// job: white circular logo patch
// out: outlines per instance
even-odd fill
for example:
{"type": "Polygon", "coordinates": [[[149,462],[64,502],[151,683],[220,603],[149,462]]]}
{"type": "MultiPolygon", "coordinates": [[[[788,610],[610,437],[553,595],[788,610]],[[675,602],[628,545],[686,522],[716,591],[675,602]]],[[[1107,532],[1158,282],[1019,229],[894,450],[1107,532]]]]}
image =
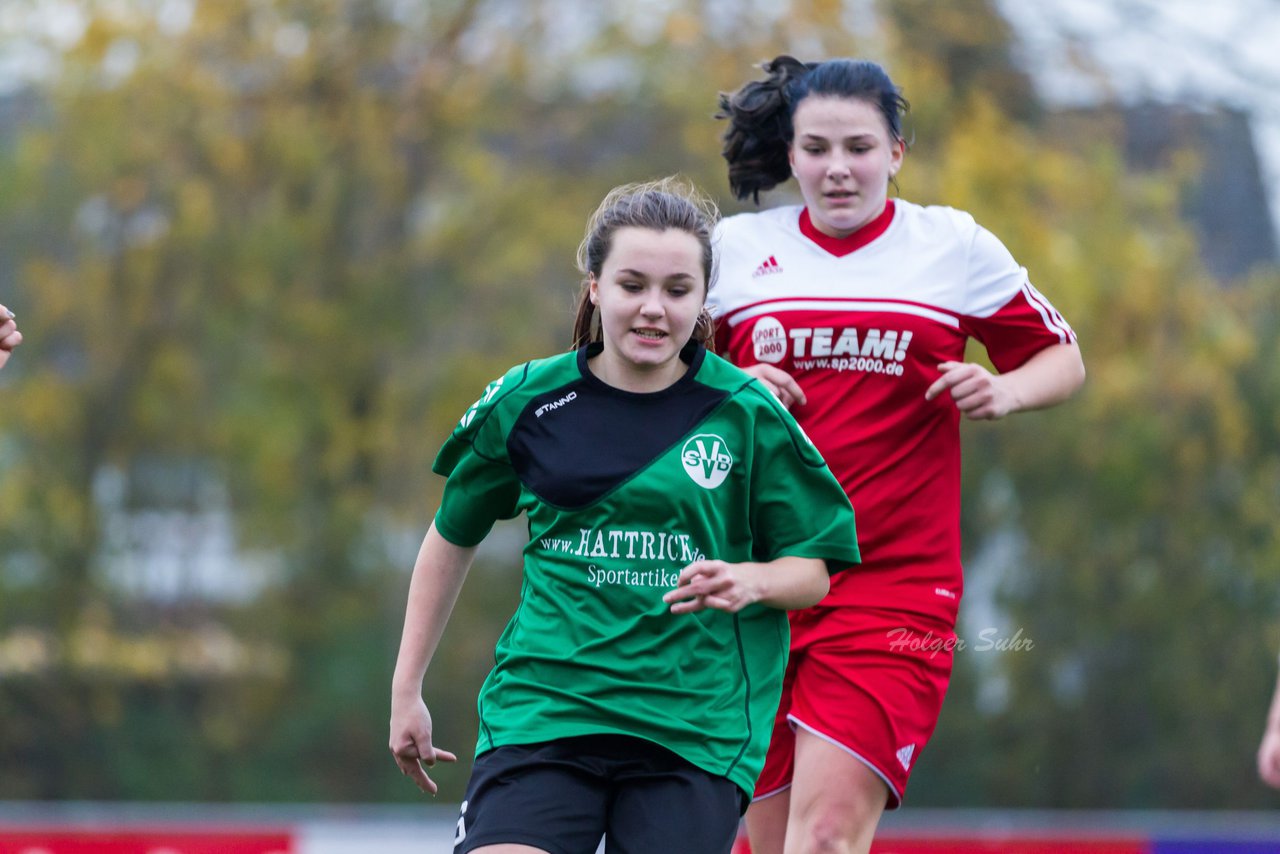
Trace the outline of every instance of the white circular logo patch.
{"type": "Polygon", "coordinates": [[[684,469],[695,483],[707,489],[714,489],[724,481],[734,461],[723,439],[715,434],[698,434],[686,441],[681,452],[681,458],[684,469]]]}
{"type": "Polygon", "coordinates": [[[786,333],[782,323],[772,316],[766,316],[758,320],[753,329],[752,335],[755,357],[761,362],[775,364],[782,361],[786,354],[786,333]]]}

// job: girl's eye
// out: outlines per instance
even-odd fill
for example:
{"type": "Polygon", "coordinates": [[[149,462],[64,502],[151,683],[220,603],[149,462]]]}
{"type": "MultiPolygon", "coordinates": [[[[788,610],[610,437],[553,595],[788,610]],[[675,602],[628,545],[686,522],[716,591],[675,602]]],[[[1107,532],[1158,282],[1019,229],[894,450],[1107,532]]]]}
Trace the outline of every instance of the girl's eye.
{"type": "Polygon", "coordinates": [[[633,282],[623,282],[619,284],[625,291],[633,293],[638,292],[643,289],[639,283],[633,282]]]}
{"type": "Polygon", "coordinates": [[[668,289],[668,292],[675,297],[682,297],[686,295],[690,292],[690,289],[684,286],[676,286],[668,289]]]}

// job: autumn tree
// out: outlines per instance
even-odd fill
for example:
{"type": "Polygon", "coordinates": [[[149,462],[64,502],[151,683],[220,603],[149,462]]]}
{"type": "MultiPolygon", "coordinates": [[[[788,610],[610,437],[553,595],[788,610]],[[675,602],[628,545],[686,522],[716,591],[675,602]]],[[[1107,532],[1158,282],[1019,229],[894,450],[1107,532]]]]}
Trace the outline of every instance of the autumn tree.
{"type": "MultiPolygon", "coordinates": [[[[430,457],[482,386],[512,363],[565,348],[577,276],[571,260],[586,217],[611,185],[680,172],[729,201],[713,113],[716,94],[756,74],[752,64],[786,51],[805,59],[854,54],[884,61],[911,101],[912,149],[898,183],[905,198],[965,208],[1001,237],[1078,330],[1090,375],[1084,394],[1064,407],[995,424],[966,424],[965,525],[969,586],[960,630],[1023,631],[1033,649],[961,652],[943,722],[913,781],[912,803],[1059,806],[1224,806],[1261,801],[1248,770],[1280,639],[1276,610],[1277,398],[1274,270],[1225,288],[1205,275],[1178,207],[1179,174],[1133,174],[1107,139],[1058,138],[1011,50],[1011,33],[989,1],[877,3],[685,4],[639,9],[582,0],[383,2],[78,0],[78,33],[49,46],[50,70],[0,141],[0,263],[12,280],[0,295],[18,311],[28,340],[0,378],[0,797],[412,801],[385,753],[386,694],[409,566],[438,494],[430,457]],[[163,510],[160,540],[198,519],[230,519],[230,563],[251,596],[156,595],[122,584],[115,568],[148,543],[129,522],[163,510]]],[[[518,589],[519,525],[498,532],[476,568],[427,683],[442,740],[466,756],[474,735],[474,693],[518,589]]],[[[445,797],[460,797],[463,769],[443,780],[445,797]]],[[[784,185],[767,202],[796,198],[784,185]]]]}

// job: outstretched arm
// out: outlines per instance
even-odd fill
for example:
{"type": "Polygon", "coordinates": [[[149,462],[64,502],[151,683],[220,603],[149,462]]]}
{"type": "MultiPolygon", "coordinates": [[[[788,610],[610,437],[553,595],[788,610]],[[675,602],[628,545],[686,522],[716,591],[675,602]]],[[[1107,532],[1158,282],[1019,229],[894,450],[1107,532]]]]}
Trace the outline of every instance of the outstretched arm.
{"type": "Polygon", "coordinates": [[[672,613],[691,613],[709,608],[736,612],[755,602],[779,609],[792,610],[816,605],[828,592],[830,583],[825,561],[820,559],[785,556],[766,563],[729,563],[717,560],[694,561],[681,571],[676,588],[664,594],[664,602],[670,604],[672,613]]]}
{"type": "Polygon", "coordinates": [[[926,400],[932,400],[948,391],[957,407],[968,418],[974,420],[996,420],[1015,412],[1049,407],[1065,401],[1077,391],[1084,381],[1085,371],[1078,344],[1070,343],[1050,346],[1038,352],[1018,368],[1003,374],[995,374],[975,363],[945,362],[937,366],[942,375],[926,392],[926,400]]]}
{"type": "Polygon", "coordinates": [[[389,746],[397,764],[423,791],[435,794],[437,787],[427,774],[423,765],[430,767],[437,761],[456,761],[456,755],[433,746],[431,718],[422,696],[422,686],[427,668],[435,652],[476,551],[474,547],[464,548],[450,543],[439,534],[433,524],[427,532],[415,563],[409,590],[404,627],[393,679],[389,746]]]}

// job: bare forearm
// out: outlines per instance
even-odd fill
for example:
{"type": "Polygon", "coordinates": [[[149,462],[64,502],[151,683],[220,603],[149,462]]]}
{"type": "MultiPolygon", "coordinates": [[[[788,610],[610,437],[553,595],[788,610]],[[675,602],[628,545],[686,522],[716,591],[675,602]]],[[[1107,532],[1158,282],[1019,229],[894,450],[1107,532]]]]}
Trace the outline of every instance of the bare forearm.
{"type": "Polygon", "coordinates": [[[785,556],[766,563],[743,562],[731,563],[721,560],[702,560],[694,562],[681,569],[676,588],[664,594],[663,601],[671,605],[671,613],[680,614],[694,613],[709,608],[733,612],[756,603],[787,610],[809,607],[820,601],[829,590],[829,578],[824,560],[785,556]]]}
{"type": "Polygon", "coordinates": [[[1015,412],[1051,407],[1068,399],[1081,387],[1085,378],[1085,370],[1078,344],[1072,343],[1051,346],[1037,353],[1020,367],[1001,376],[1011,390],[1016,401],[1015,412]]]}
{"type": "Polygon", "coordinates": [[[775,608],[790,610],[808,607],[816,604],[829,592],[830,580],[825,561],[820,559],[785,556],[759,566],[760,603],[775,608]]]}
{"type": "Polygon", "coordinates": [[[393,678],[393,693],[420,696],[424,675],[437,647],[475,554],[475,548],[463,548],[448,542],[436,530],[433,524],[425,537],[416,560],[410,584],[400,648],[393,678]]]}

